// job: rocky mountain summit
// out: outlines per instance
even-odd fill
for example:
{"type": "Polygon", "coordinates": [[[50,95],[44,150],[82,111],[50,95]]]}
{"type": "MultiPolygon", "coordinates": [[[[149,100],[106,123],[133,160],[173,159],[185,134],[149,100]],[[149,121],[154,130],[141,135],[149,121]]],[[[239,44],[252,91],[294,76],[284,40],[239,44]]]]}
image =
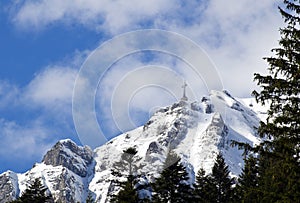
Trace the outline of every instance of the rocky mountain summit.
{"type": "MultiPolygon", "coordinates": [[[[237,99],[233,97],[226,91],[212,91],[210,95],[205,97],[199,102],[190,102],[186,97],[180,101],[170,106],[162,108],[156,111],[146,124],[116,137],[93,151],[87,146],[77,146],[72,140],[62,140],[55,144],[46,154],[41,163],[35,164],[32,169],[23,174],[18,174],[8,171],[0,175],[0,203],[16,199],[34,178],[41,177],[42,184],[46,186],[56,202],[84,202],[89,191],[97,202],[106,202],[108,193],[113,190],[111,182],[112,178],[111,169],[114,163],[120,160],[123,150],[133,146],[137,151],[137,155],[142,158],[139,162],[145,166],[138,171],[142,176],[140,184],[151,182],[158,176],[169,150],[175,151],[181,158],[181,162],[185,165],[190,177],[190,183],[194,182],[195,175],[200,168],[204,168],[205,172],[210,173],[218,152],[222,153],[231,172],[231,176],[238,176],[243,166],[243,160],[242,151],[230,146],[231,140],[247,142],[252,145],[258,143],[259,139],[256,135],[256,130],[263,115],[262,109],[251,99],[237,99]]],[[[144,190],[145,195],[151,195],[150,191],[144,190]]]]}
{"type": "Polygon", "coordinates": [[[77,146],[72,140],[66,139],[68,140],[62,140],[56,143],[46,154],[43,159],[42,163],[35,164],[32,169],[23,174],[17,174],[11,171],[6,172],[0,175],[0,202],[7,202],[13,200],[20,195],[33,180],[39,177],[42,179],[42,183],[47,187],[49,191],[55,198],[55,202],[71,202],[84,201],[88,187],[88,177],[93,175],[94,162],[92,150],[86,146],[85,147],[77,146]]]}
{"type": "Polygon", "coordinates": [[[53,148],[48,151],[44,157],[42,161],[43,163],[47,165],[58,166],[62,166],[68,169],[76,174],[81,177],[86,177],[88,174],[87,167],[92,164],[93,160],[93,152],[88,146],[80,147],[70,140],[62,140],[54,145],[53,148]]]}

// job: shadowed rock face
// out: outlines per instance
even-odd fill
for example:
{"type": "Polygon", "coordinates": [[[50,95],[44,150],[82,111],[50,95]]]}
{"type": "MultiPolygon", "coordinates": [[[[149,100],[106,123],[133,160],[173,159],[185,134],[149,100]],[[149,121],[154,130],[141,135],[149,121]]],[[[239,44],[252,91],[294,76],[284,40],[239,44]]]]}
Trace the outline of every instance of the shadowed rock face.
{"type": "Polygon", "coordinates": [[[53,189],[56,191],[60,191],[55,194],[55,202],[60,202],[69,203],[78,202],[78,199],[76,199],[75,189],[82,191],[83,194],[86,189],[83,184],[76,184],[76,177],[73,175],[67,170],[63,170],[61,174],[55,179],[55,183],[53,185],[53,189]]]}
{"type": "Polygon", "coordinates": [[[0,203],[9,202],[15,199],[17,195],[18,191],[18,188],[14,188],[15,186],[14,182],[17,182],[17,177],[15,173],[9,171],[5,173],[0,176],[0,203]]]}
{"type": "Polygon", "coordinates": [[[73,141],[69,140],[65,140],[55,144],[55,145],[52,149],[47,152],[43,159],[43,161],[46,165],[59,166],[63,166],[70,170],[76,174],[82,177],[86,177],[87,175],[87,170],[88,166],[92,163],[93,159],[93,154],[92,150],[88,147],[81,147],[76,145],[73,141]]]}

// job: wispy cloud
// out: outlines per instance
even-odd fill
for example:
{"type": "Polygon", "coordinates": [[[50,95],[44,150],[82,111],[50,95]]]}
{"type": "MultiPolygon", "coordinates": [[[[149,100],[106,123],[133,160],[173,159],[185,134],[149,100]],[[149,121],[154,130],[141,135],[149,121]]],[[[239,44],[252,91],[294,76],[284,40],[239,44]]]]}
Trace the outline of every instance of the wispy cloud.
{"type": "MultiPolygon", "coordinates": [[[[72,96],[73,88],[78,69],[70,67],[53,65],[45,68],[36,74],[28,85],[21,87],[7,81],[0,81],[0,110],[1,114],[0,121],[0,155],[5,163],[1,164],[14,164],[15,160],[19,160],[20,168],[15,166],[17,171],[21,171],[25,168],[31,167],[34,161],[40,161],[44,153],[58,140],[68,137],[72,137],[72,139],[77,140],[76,133],[73,127],[72,118],[72,96]],[[6,158],[9,151],[9,159],[6,158]]],[[[73,65],[77,61],[77,57],[73,57],[74,62],[68,62],[73,65]]]]}
{"type": "Polygon", "coordinates": [[[9,105],[13,106],[17,102],[20,92],[19,88],[15,85],[14,85],[7,81],[0,81],[0,109],[2,109],[9,105]]]}
{"type": "MultiPolygon", "coordinates": [[[[261,58],[269,54],[269,50],[277,44],[280,17],[276,9],[276,3],[272,0],[229,0],[225,1],[215,0],[206,1],[200,0],[185,1],[181,0],[156,0],[148,1],[134,0],[130,1],[114,0],[63,0],[25,0],[11,3],[9,11],[12,22],[22,31],[25,30],[31,32],[48,30],[53,25],[63,25],[65,29],[75,24],[110,37],[128,31],[146,28],[155,28],[173,31],[185,35],[199,44],[210,57],[220,73],[225,88],[237,96],[248,96],[255,85],[252,81],[254,72],[264,72],[266,65],[261,58]]],[[[4,153],[4,149],[12,148],[17,155],[20,151],[34,153],[26,146],[33,146],[32,150],[40,145],[42,150],[47,146],[46,135],[53,133],[53,122],[62,123],[61,127],[72,125],[71,107],[73,87],[78,69],[81,64],[90,51],[77,52],[71,58],[63,59],[63,62],[50,64],[41,71],[37,73],[30,83],[23,87],[18,86],[6,81],[0,81],[0,107],[11,111],[15,108],[23,108],[35,115],[30,121],[22,123],[7,119],[0,120],[0,137],[4,140],[3,149],[0,153],[4,153]]],[[[137,87],[131,81],[137,82],[141,78],[166,87],[177,87],[170,91],[178,96],[182,95],[180,87],[182,76],[186,78],[192,90],[200,89],[196,94],[206,93],[204,89],[205,81],[199,82],[199,78],[192,72],[188,70],[187,64],[166,54],[158,53],[151,60],[138,55],[128,56],[116,63],[100,82],[95,103],[99,108],[98,120],[105,123],[106,128],[112,125],[112,129],[106,129],[110,135],[117,133],[111,110],[111,100],[118,87],[123,89],[117,97],[119,104],[128,104],[128,93],[132,99],[129,108],[120,107],[113,109],[121,114],[127,114],[129,109],[135,109],[134,113],[140,111],[148,113],[158,104],[151,97],[161,98],[163,105],[173,99],[165,90],[145,86],[137,87]],[[138,71],[149,65],[166,68],[176,73],[160,78],[155,69],[144,71],[138,71]],[[145,87],[140,91],[140,87],[145,87]]],[[[125,43],[124,46],[112,47],[112,51],[126,49],[125,43]]],[[[134,120],[139,115],[134,115],[133,122],[137,124],[138,120],[134,120]]],[[[189,96],[193,93],[189,90],[189,96]]],[[[88,129],[90,123],[86,123],[88,129]]]]}
{"type": "Polygon", "coordinates": [[[0,146],[0,157],[7,157],[9,152],[9,158],[13,160],[14,159],[19,159],[17,160],[25,159],[26,162],[29,159],[35,158],[40,158],[45,151],[45,150],[49,149],[49,129],[37,123],[38,121],[33,122],[29,122],[28,125],[22,126],[12,121],[8,121],[0,117],[0,128],[1,130],[0,135],[1,139],[0,146]]]}
{"type": "Polygon", "coordinates": [[[17,11],[13,19],[16,24],[23,27],[29,26],[38,29],[42,28],[57,22],[67,24],[72,24],[74,21],[90,28],[103,31],[104,30],[114,33],[124,29],[128,29],[130,27],[138,28],[141,21],[151,21],[151,19],[160,13],[166,12],[171,8],[176,6],[170,0],[138,1],[140,0],[126,1],[116,1],[104,0],[100,1],[96,0],[67,0],[63,1],[57,0],[52,0],[32,1],[28,0],[19,4],[14,4],[14,7],[18,7],[17,11]]]}
{"type": "Polygon", "coordinates": [[[201,100],[202,96],[209,93],[205,85],[205,81],[201,81],[200,77],[196,75],[192,68],[190,67],[179,58],[157,52],[140,52],[123,58],[118,61],[106,72],[104,77],[99,82],[99,86],[96,97],[96,106],[99,112],[98,119],[100,127],[104,127],[108,137],[133,128],[142,125],[145,120],[149,117],[155,108],[169,105],[179,100],[182,96],[182,90],[181,86],[184,80],[187,80],[189,84],[187,91],[190,100],[201,100]]]}
{"type": "Polygon", "coordinates": [[[266,64],[262,59],[263,56],[269,55],[271,48],[275,47],[279,38],[278,29],[282,25],[276,2],[267,0],[265,1],[255,1],[247,0],[241,1],[235,0],[223,1],[213,0],[208,3],[206,8],[200,15],[199,19],[190,24],[179,23],[175,20],[172,24],[165,22],[161,22],[165,27],[181,33],[193,39],[203,47],[217,67],[223,80],[225,88],[239,96],[249,96],[250,92],[256,87],[253,81],[253,72],[265,72],[266,64]],[[239,77],[232,77],[237,74],[239,77]],[[242,84],[242,87],[236,84],[242,84]]]}
{"type": "Polygon", "coordinates": [[[281,23],[279,15],[277,11],[277,5],[281,2],[270,0],[261,1],[255,0],[235,0],[223,1],[213,0],[209,1],[193,0],[188,2],[179,0],[175,1],[166,0],[144,1],[135,0],[133,1],[126,1],[92,0],[86,1],[80,0],[72,1],[48,0],[36,1],[28,0],[20,4],[14,4],[12,11],[13,20],[19,27],[30,29],[35,28],[39,30],[53,24],[61,23],[66,24],[79,24],[99,32],[114,35],[127,31],[145,28],[156,28],[169,30],[178,32],[187,36],[201,45],[211,58],[219,70],[224,82],[224,86],[238,96],[247,96],[255,87],[253,81],[253,72],[264,72],[266,64],[263,62],[262,57],[270,53],[270,49],[275,46],[279,38],[278,33],[278,29],[281,23]],[[239,75],[239,77],[232,78],[232,75],[239,75]],[[243,88],[235,84],[242,84],[243,88]]]}
{"type": "Polygon", "coordinates": [[[68,67],[51,66],[53,67],[48,67],[38,74],[35,77],[25,89],[24,94],[24,99],[30,101],[29,105],[40,105],[46,108],[51,108],[60,104],[65,104],[70,105],[71,103],[72,93],[77,72],[78,71],[68,67]]]}

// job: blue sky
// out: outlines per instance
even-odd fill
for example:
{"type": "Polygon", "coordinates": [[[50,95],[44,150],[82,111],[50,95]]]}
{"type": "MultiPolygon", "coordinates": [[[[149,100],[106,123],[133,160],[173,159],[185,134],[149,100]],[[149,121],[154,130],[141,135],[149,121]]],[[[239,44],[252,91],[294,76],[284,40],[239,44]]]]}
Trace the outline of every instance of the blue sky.
{"type": "MultiPolygon", "coordinates": [[[[61,139],[70,138],[80,145],[80,141],[73,122],[72,109],[72,96],[74,85],[80,69],[90,54],[100,45],[110,39],[121,34],[139,29],[161,29],[178,33],[192,40],[200,46],[208,56],[218,71],[225,88],[235,96],[242,97],[249,97],[250,93],[256,86],[253,82],[253,72],[266,72],[266,63],[260,58],[270,55],[270,49],[276,46],[279,38],[278,30],[282,23],[281,17],[277,11],[276,1],[270,0],[261,1],[255,0],[230,0],[226,1],[212,0],[208,1],[194,0],[189,1],[179,0],[128,1],[92,0],[28,0],[10,1],[0,1],[0,148],[0,173],[7,170],[22,172],[31,168],[34,163],[41,161],[43,154],[56,142],[61,139]]],[[[127,56],[114,64],[99,82],[99,88],[95,94],[96,116],[107,139],[117,135],[120,131],[114,123],[110,110],[110,99],[112,90],[115,90],[124,75],[139,68],[152,65],[166,68],[176,73],[179,79],[186,78],[193,88],[193,75],[184,71],[189,68],[183,62],[165,53],[149,52],[141,52],[127,56]]],[[[167,105],[175,101],[174,95],[180,94],[180,89],[173,94],[158,87],[152,86],[135,92],[128,109],[134,126],[140,125],[148,119],[149,113],[158,106],[167,105]]],[[[155,79],[156,74],[146,76],[155,79]]],[[[194,87],[194,92],[199,90],[194,87]]]]}

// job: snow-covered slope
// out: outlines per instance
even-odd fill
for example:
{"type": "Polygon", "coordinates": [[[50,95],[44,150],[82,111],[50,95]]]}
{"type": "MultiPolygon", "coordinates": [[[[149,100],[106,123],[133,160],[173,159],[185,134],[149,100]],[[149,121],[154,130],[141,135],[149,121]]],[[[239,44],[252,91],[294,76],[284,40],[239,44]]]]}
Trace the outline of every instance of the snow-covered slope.
{"type": "Polygon", "coordinates": [[[110,186],[110,169],[113,163],[119,160],[121,152],[130,147],[135,147],[138,151],[138,156],[144,158],[140,161],[146,166],[139,171],[150,181],[158,175],[169,149],[173,150],[181,157],[182,163],[186,166],[191,178],[190,183],[194,181],[195,175],[200,168],[204,168],[208,174],[211,170],[218,152],[222,153],[229,167],[232,176],[236,176],[240,174],[243,163],[242,151],[230,146],[232,140],[247,142],[251,144],[257,144],[259,140],[255,133],[260,121],[256,112],[238,100],[232,97],[228,92],[212,91],[210,97],[203,97],[202,102],[195,102],[181,101],[171,106],[159,109],[150,119],[145,125],[117,137],[106,144],[96,149],[94,158],[96,162],[95,175],[88,188],[95,193],[99,202],[105,202],[106,195],[110,186]]]}
{"type": "Polygon", "coordinates": [[[180,156],[190,175],[190,183],[194,181],[195,175],[200,168],[204,168],[206,172],[210,173],[216,157],[220,151],[223,155],[233,177],[240,173],[243,166],[242,151],[230,146],[231,140],[247,142],[251,144],[256,144],[260,141],[256,134],[256,128],[258,127],[261,115],[264,115],[264,109],[258,106],[251,99],[236,99],[225,91],[212,91],[209,97],[205,97],[199,102],[192,102],[183,100],[170,106],[159,109],[145,125],[116,137],[104,145],[96,148],[93,153],[88,147],[79,147],[70,140],[64,140],[57,143],[45,156],[42,163],[37,165],[25,174],[16,174],[9,172],[0,175],[0,198],[5,190],[1,190],[2,185],[9,185],[14,189],[6,190],[7,196],[16,197],[23,191],[28,183],[35,177],[42,177],[43,182],[55,198],[63,202],[71,202],[78,201],[83,202],[89,189],[93,194],[97,202],[106,202],[108,192],[113,190],[111,183],[111,169],[114,162],[119,161],[123,150],[132,147],[136,148],[141,158],[140,162],[145,165],[139,172],[142,176],[141,182],[153,181],[162,169],[162,165],[169,150],[173,150],[180,156]],[[259,108],[257,112],[254,107],[259,108]]]}

